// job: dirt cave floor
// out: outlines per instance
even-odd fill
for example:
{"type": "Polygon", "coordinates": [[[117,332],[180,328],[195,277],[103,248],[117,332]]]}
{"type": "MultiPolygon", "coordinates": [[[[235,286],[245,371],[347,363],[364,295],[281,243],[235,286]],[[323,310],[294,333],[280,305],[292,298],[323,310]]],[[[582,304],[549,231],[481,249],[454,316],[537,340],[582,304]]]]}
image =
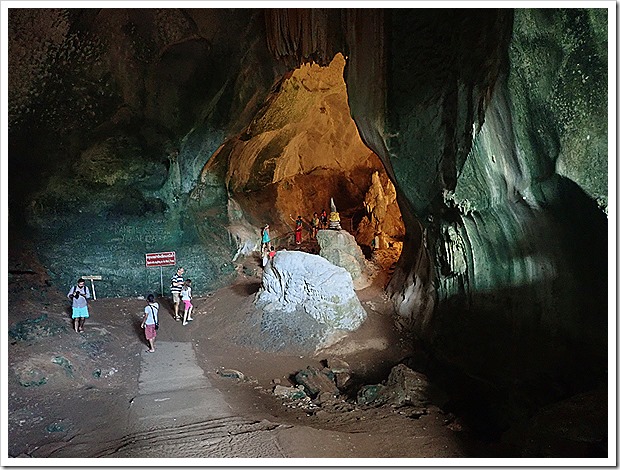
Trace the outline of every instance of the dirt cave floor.
{"type": "Polygon", "coordinates": [[[185,326],[174,320],[169,299],[158,298],[161,308],[155,353],[149,353],[140,324],[145,301],[138,298],[110,298],[93,300],[83,334],[72,331],[70,309],[64,293],[50,287],[36,270],[13,271],[9,281],[8,408],[8,448],[10,457],[165,457],[320,458],[457,457],[488,456],[489,449],[481,447],[455,418],[430,404],[424,414],[410,414],[406,408],[361,406],[355,403],[355,397],[342,396],[327,402],[299,402],[274,395],[274,386],[293,386],[292,375],[309,366],[323,368],[321,361],[337,358],[349,364],[351,377],[360,383],[375,384],[385,380],[391,368],[412,352],[394,326],[392,306],[383,293],[385,274],[377,276],[372,286],[357,292],[369,316],[362,326],[334,345],[312,356],[255,350],[239,345],[239,326],[254,309],[253,301],[260,284],[259,275],[246,275],[242,268],[234,284],[195,299],[194,321],[185,326]]]}

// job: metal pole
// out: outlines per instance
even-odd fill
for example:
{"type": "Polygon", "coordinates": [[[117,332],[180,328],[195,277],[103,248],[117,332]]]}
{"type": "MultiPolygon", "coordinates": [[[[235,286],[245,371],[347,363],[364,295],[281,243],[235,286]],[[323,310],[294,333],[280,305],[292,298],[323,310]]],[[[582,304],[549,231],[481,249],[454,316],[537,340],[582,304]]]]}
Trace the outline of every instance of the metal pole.
{"type": "Polygon", "coordinates": [[[91,279],[91,285],[93,293],[93,300],[96,300],[96,295],[94,285],[94,281],[95,280],[91,279]]]}
{"type": "Polygon", "coordinates": [[[163,268],[164,267],[160,266],[160,273],[161,291],[161,295],[163,298],[164,293],[163,288],[163,268]]]}

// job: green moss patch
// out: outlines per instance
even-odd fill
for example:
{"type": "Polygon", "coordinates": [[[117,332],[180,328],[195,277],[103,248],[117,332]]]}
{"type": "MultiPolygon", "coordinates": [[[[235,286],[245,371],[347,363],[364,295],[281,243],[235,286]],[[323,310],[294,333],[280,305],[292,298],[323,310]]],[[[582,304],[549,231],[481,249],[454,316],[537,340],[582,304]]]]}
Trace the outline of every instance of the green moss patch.
{"type": "Polygon", "coordinates": [[[59,333],[66,331],[67,327],[62,323],[60,321],[49,318],[47,314],[45,313],[38,317],[21,321],[17,323],[9,329],[9,336],[14,339],[22,341],[30,341],[45,337],[53,336],[59,333]]]}

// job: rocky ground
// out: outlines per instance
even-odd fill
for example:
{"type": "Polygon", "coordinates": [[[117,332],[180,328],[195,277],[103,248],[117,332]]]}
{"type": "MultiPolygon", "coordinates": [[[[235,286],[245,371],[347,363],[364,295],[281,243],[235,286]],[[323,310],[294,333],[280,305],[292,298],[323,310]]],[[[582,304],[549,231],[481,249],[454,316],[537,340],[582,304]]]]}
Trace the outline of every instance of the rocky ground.
{"type": "Polygon", "coordinates": [[[45,280],[44,271],[32,261],[13,260],[9,284],[8,405],[8,448],[10,457],[194,457],[345,458],[486,457],[503,454],[497,444],[480,440],[460,418],[441,409],[443,392],[429,393],[431,386],[424,377],[402,365],[394,368],[416,352],[394,327],[391,303],[384,297],[382,288],[388,274],[380,271],[372,286],[357,293],[369,316],[362,326],[341,341],[315,355],[298,355],[286,351],[268,352],[239,344],[245,317],[256,313],[253,301],[260,283],[259,259],[247,258],[240,266],[236,283],[195,299],[195,320],[186,327],[173,320],[168,299],[159,299],[162,309],[155,354],[148,354],[140,323],[145,301],[138,298],[97,299],[90,304],[91,316],[82,335],[72,331],[69,305],[64,295],[45,280]]]}

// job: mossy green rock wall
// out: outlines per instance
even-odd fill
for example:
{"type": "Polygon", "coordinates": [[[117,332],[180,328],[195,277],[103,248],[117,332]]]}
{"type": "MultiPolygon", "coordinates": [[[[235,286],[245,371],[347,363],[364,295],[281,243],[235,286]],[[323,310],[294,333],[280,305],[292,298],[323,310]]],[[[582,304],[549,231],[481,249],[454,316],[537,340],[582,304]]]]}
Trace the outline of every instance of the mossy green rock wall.
{"type": "MultiPolygon", "coordinates": [[[[543,9],[539,10],[518,10],[515,19],[515,36],[510,49],[511,71],[508,84],[513,96],[512,101],[517,147],[526,163],[532,178],[537,181],[549,180],[553,172],[573,181],[605,211],[607,210],[608,104],[607,10],[595,8],[574,10],[543,9]]],[[[546,194],[546,188],[541,188],[536,198],[544,200],[554,196],[546,194]]]]}
{"type": "Polygon", "coordinates": [[[592,377],[601,377],[606,367],[607,315],[607,120],[606,47],[601,42],[606,36],[606,11],[589,10],[517,10],[509,53],[510,69],[499,81],[454,192],[445,198],[453,220],[443,218],[436,233],[435,255],[438,268],[440,307],[432,336],[453,362],[486,363],[487,373],[500,377],[508,371],[524,380],[539,380],[544,371],[553,371],[547,380],[565,384],[588,370],[592,377]],[[486,337],[466,360],[446,339],[457,333],[469,338],[486,337]],[[438,331],[452,331],[445,336],[438,331]]]}
{"type": "Polygon", "coordinates": [[[483,364],[484,373],[516,396],[530,389],[538,389],[540,396],[548,399],[569,394],[603,377],[606,369],[607,341],[607,119],[606,46],[600,46],[606,35],[606,12],[578,10],[517,10],[509,53],[510,69],[497,85],[481,130],[477,134],[472,149],[453,194],[446,198],[457,221],[442,220],[435,244],[438,269],[440,306],[431,336],[448,359],[473,371],[477,364],[483,364]],[[458,250],[466,261],[466,270],[441,255],[455,248],[454,240],[444,234],[448,227],[459,233],[462,244],[458,250]],[[465,359],[459,350],[470,341],[476,344],[465,359]],[[459,348],[447,340],[456,334],[465,341],[459,348]]]}
{"type": "MultiPolygon", "coordinates": [[[[10,116],[11,230],[21,230],[27,238],[35,238],[37,251],[55,286],[67,291],[80,275],[101,275],[104,279],[95,283],[98,297],[144,295],[161,290],[159,268],[145,268],[145,253],[176,250],[178,263],[184,266],[198,296],[229,281],[233,270],[231,260],[236,248],[228,233],[228,199],[224,179],[218,174],[200,178],[204,166],[222,143],[248,123],[278,74],[267,51],[262,10],[170,9],[14,9],[10,15],[10,38],[11,97],[10,116]]],[[[169,280],[174,268],[164,268],[164,293],[168,293],[169,280]]]]}
{"type": "Polygon", "coordinates": [[[607,11],[578,9],[460,10],[446,19],[434,10],[385,12],[376,18],[367,17],[357,30],[355,51],[372,50],[375,63],[383,63],[385,69],[368,67],[369,60],[353,56],[348,73],[351,108],[363,139],[382,159],[394,181],[407,230],[403,253],[389,288],[402,321],[428,346],[436,358],[484,384],[494,384],[493,392],[504,399],[536,394],[540,401],[570,393],[605,375],[607,348],[607,43],[607,11]],[[384,102],[368,96],[368,82],[386,89],[384,102]],[[379,51],[363,46],[365,39],[381,45],[379,51]]]}

